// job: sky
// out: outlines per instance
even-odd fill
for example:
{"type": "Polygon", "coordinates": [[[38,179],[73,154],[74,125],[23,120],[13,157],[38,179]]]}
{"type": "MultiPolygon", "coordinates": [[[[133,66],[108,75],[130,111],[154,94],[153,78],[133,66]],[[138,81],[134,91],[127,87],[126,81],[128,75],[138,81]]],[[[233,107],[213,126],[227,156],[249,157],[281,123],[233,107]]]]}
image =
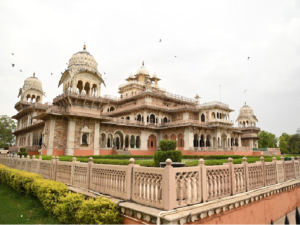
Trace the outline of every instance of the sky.
{"type": "Polygon", "coordinates": [[[46,94],[45,102],[49,102],[62,93],[62,87],[57,87],[61,74],[67,67],[69,60],[74,53],[81,51],[85,42],[89,52],[93,55],[98,64],[98,71],[103,74],[106,85],[101,91],[101,95],[118,96],[118,85],[123,84],[130,73],[134,74],[144,61],[151,74],[156,73],[161,80],[158,84],[169,92],[192,98],[197,94],[201,97],[200,103],[219,101],[227,104],[235,111],[230,114],[231,120],[236,120],[240,109],[246,102],[253,110],[259,121],[257,126],[264,130],[274,133],[279,137],[283,132],[294,134],[300,125],[300,0],[255,0],[247,1],[243,0],[167,1],[144,0],[130,1],[53,0],[36,1],[30,0],[0,0],[0,115],[12,116],[18,113],[13,107],[19,100],[18,91],[23,85],[25,79],[31,76],[34,72],[43,85],[43,89],[46,94]]]}

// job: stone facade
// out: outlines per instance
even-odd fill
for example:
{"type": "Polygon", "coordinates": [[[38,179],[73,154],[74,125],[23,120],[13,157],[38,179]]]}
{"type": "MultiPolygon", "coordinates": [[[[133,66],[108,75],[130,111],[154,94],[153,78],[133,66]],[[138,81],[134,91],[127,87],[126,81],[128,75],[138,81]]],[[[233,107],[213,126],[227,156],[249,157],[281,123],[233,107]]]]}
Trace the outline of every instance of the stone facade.
{"type": "Polygon", "coordinates": [[[185,151],[233,151],[247,147],[251,150],[257,146],[257,133],[261,130],[255,126],[257,121],[250,106],[244,106],[241,110],[237,121],[240,127],[233,127],[234,123],[230,119],[230,114],[233,110],[226,103],[214,102],[200,104],[198,95],[193,99],[169,93],[158,85],[159,79],[156,73],[151,76],[149,71],[144,64],[138,70],[135,75],[131,74],[126,80],[128,82],[119,86],[119,97],[101,96],[101,85],[105,84],[98,70],[96,61],[90,53],[85,48],[71,57],[68,68],[62,75],[58,85],[63,85],[63,93],[54,99],[52,103],[42,104],[43,91],[41,82],[34,76],[25,80],[23,89],[19,92],[20,100],[15,106],[19,113],[12,117],[18,120],[18,127],[14,134],[17,136],[16,147],[27,146],[28,149],[41,149],[43,154],[76,155],[76,154],[91,155],[103,154],[117,150],[129,151],[133,154],[153,154],[158,149],[160,140],[164,138],[177,140],[178,144],[177,149],[185,151]],[[38,93],[31,93],[30,89],[38,93]]]}

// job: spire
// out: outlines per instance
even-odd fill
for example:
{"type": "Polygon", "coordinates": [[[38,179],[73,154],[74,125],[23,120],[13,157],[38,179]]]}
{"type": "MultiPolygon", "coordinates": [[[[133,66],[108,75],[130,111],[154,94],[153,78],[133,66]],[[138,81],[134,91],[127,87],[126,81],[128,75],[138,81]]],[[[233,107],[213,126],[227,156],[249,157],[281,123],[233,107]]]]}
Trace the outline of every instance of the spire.
{"type": "Polygon", "coordinates": [[[144,62],[143,60],[142,66],[144,66],[144,62]]]}
{"type": "Polygon", "coordinates": [[[33,77],[35,77],[35,71],[33,74],[33,77]]]}
{"type": "Polygon", "coordinates": [[[83,51],[84,50],[86,50],[86,44],[84,43],[83,51]]]}

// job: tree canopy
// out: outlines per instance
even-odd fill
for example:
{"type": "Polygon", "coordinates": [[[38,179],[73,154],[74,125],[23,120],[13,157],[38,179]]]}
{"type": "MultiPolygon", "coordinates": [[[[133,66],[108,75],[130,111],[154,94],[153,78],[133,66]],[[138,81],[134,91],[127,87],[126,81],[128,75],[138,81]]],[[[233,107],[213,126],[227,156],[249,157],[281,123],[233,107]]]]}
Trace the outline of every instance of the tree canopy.
{"type": "Polygon", "coordinates": [[[11,133],[14,132],[16,128],[16,124],[14,120],[13,120],[9,117],[5,115],[2,115],[0,118],[0,148],[6,148],[10,146],[14,143],[14,135],[11,133]]]}
{"type": "Polygon", "coordinates": [[[262,130],[258,135],[259,138],[258,143],[259,148],[276,148],[278,147],[277,142],[278,144],[278,139],[275,134],[262,130]]]}
{"type": "Polygon", "coordinates": [[[299,127],[296,131],[296,134],[290,135],[291,134],[284,133],[280,136],[279,140],[279,144],[280,150],[282,153],[299,154],[300,152],[300,129],[299,127]]]}

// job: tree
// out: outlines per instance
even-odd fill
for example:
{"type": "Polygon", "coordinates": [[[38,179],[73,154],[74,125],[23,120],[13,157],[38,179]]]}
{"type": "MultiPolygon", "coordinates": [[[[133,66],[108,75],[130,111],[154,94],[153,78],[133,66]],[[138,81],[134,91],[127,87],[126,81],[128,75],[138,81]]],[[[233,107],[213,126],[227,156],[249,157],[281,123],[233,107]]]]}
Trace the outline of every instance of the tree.
{"type": "Polygon", "coordinates": [[[290,140],[292,136],[293,135],[290,135],[286,133],[282,133],[282,134],[279,139],[279,147],[281,152],[284,153],[289,153],[291,150],[289,144],[290,140]]]}
{"type": "Polygon", "coordinates": [[[296,134],[292,135],[289,141],[290,151],[291,153],[298,154],[300,153],[300,134],[296,134]]]}
{"type": "Polygon", "coordinates": [[[261,131],[258,135],[258,136],[260,139],[258,141],[259,148],[277,148],[278,139],[275,134],[269,132],[262,130],[264,131],[261,131]]]}
{"type": "Polygon", "coordinates": [[[11,133],[14,132],[16,128],[16,124],[14,120],[13,120],[9,117],[5,115],[2,115],[0,118],[0,148],[6,148],[10,146],[14,143],[14,135],[11,133]]]}
{"type": "Polygon", "coordinates": [[[299,134],[300,136],[300,127],[296,130],[296,134],[299,134]]]}

